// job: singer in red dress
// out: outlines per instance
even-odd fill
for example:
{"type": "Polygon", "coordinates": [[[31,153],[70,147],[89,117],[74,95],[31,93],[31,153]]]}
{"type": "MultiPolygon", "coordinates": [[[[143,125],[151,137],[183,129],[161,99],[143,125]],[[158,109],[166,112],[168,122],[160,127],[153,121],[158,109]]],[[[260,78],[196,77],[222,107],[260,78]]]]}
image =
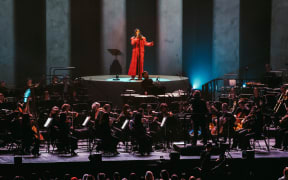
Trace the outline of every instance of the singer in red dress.
{"type": "Polygon", "coordinates": [[[134,79],[136,75],[138,75],[138,79],[141,79],[142,81],[142,76],[144,61],[144,47],[147,46],[153,46],[154,44],[154,42],[147,42],[145,37],[142,35],[141,34],[139,29],[135,29],[135,34],[132,38],[131,36],[131,44],[133,47],[132,51],[132,55],[131,62],[129,70],[128,75],[130,75],[132,80],[134,79]]]}

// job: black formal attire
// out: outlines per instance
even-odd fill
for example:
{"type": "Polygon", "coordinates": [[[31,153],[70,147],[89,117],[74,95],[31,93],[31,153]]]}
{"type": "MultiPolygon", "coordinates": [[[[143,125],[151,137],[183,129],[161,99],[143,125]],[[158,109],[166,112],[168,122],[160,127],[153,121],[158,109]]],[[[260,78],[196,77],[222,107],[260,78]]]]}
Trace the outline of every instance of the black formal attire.
{"type": "Polygon", "coordinates": [[[139,123],[137,120],[133,122],[132,133],[133,137],[135,138],[137,143],[139,146],[139,152],[142,154],[147,153],[149,154],[152,150],[152,140],[151,136],[147,134],[146,129],[141,122],[141,118],[139,123]]]}
{"type": "Polygon", "coordinates": [[[145,91],[146,92],[149,94],[151,94],[151,92],[152,92],[154,87],[153,82],[153,80],[148,78],[146,79],[144,79],[141,83],[141,84],[143,91],[143,95],[145,91]]]}
{"type": "Polygon", "coordinates": [[[102,140],[102,149],[107,152],[117,152],[117,145],[119,141],[120,140],[116,137],[112,135],[111,126],[110,128],[109,121],[109,114],[105,112],[101,118],[99,125],[100,137],[102,140]]]}
{"type": "Polygon", "coordinates": [[[224,138],[224,142],[226,142],[227,138],[230,138],[234,136],[234,127],[236,119],[235,118],[232,114],[233,113],[225,112],[221,112],[220,118],[225,119],[226,119],[226,122],[223,124],[221,125],[224,126],[219,128],[219,129],[223,128],[221,136],[222,135],[224,138]]]}
{"type": "Polygon", "coordinates": [[[205,101],[199,98],[193,98],[190,102],[192,106],[193,111],[192,116],[192,126],[194,130],[194,136],[192,141],[192,145],[197,145],[198,133],[199,128],[201,128],[201,132],[203,137],[203,143],[206,144],[207,142],[207,119],[205,116],[208,112],[205,101]]]}
{"type": "Polygon", "coordinates": [[[254,113],[253,115],[248,115],[250,116],[246,117],[245,121],[243,124],[243,129],[241,129],[237,131],[236,132],[233,139],[233,143],[232,147],[235,148],[237,145],[243,150],[252,148],[250,147],[250,143],[249,141],[251,137],[256,136],[260,134],[261,130],[260,130],[262,127],[257,126],[257,117],[254,113]]]}
{"type": "Polygon", "coordinates": [[[58,131],[59,129],[58,137],[59,141],[57,142],[59,143],[58,146],[59,150],[64,150],[66,152],[73,152],[78,148],[77,143],[77,138],[73,136],[71,132],[70,133],[70,128],[66,121],[60,120],[58,124],[58,131]]]}
{"type": "Polygon", "coordinates": [[[279,127],[276,130],[275,139],[275,143],[274,147],[277,148],[281,148],[283,143],[283,147],[286,148],[287,148],[287,144],[288,142],[287,142],[288,126],[288,112],[283,118],[281,123],[279,123],[279,127]]]}
{"type": "Polygon", "coordinates": [[[164,123],[162,128],[160,127],[162,136],[166,142],[168,147],[170,147],[170,143],[173,143],[174,138],[176,137],[177,123],[176,118],[172,115],[168,114],[168,113],[166,114],[161,113],[157,115],[158,121],[160,124],[161,125],[162,122],[164,117],[166,117],[166,119],[165,123],[164,123]]]}

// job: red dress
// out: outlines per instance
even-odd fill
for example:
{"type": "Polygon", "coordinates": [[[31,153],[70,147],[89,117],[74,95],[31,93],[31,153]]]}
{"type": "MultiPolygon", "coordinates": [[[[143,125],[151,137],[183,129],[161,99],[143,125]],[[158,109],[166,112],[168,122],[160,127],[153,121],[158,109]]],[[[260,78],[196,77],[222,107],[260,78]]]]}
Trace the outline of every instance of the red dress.
{"type": "Polygon", "coordinates": [[[131,44],[133,47],[132,52],[132,56],[129,70],[128,75],[136,77],[134,76],[138,75],[138,78],[141,78],[142,76],[144,61],[144,46],[152,46],[155,44],[152,42],[147,42],[145,37],[142,36],[142,37],[141,41],[140,39],[133,36],[132,38],[131,36],[131,44]]]}

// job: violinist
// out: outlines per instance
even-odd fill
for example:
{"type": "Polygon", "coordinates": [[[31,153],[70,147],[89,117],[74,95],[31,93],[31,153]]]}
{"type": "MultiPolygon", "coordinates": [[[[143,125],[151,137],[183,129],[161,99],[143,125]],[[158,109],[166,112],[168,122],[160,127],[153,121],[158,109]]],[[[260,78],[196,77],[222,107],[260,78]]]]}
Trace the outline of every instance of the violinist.
{"type": "Polygon", "coordinates": [[[129,123],[133,116],[133,113],[132,113],[129,105],[128,104],[124,104],[122,110],[122,111],[118,117],[113,123],[113,129],[115,133],[115,136],[121,137],[121,141],[123,141],[123,144],[128,145],[128,140],[130,135],[129,124],[129,123]]]}
{"type": "MultiPolygon", "coordinates": [[[[46,126],[48,129],[49,138],[50,138],[48,142],[52,144],[52,145],[57,143],[56,142],[56,141],[59,135],[58,125],[59,121],[59,111],[60,113],[59,107],[55,106],[53,108],[52,106],[51,112],[50,110],[49,116],[45,124],[44,126],[44,128],[46,124],[46,126]]],[[[51,145],[48,145],[48,149],[49,147],[51,145]]]]}
{"type": "Polygon", "coordinates": [[[235,133],[233,140],[232,148],[236,148],[238,145],[241,150],[251,149],[249,141],[252,136],[254,136],[259,133],[259,129],[263,128],[258,126],[257,125],[257,116],[256,111],[257,113],[257,107],[255,106],[253,106],[250,112],[242,121],[242,129],[240,129],[237,131],[235,133]]]}
{"type": "Polygon", "coordinates": [[[69,126],[67,123],[67,114],[63,112],[59,114],[61,115],[60,116],[59,121],[57,125],[58,133],[58,149],[60,152],[71,153],[72,156],[74,156],[78,154],[74,151],[77,149],[77,138],[73,136],[69,126]]]}
{"type": "Polygon", "coordinates": [[[124,131],[124,128],[128,127],[128,123],[127,125],[126,127],[125,127],[124,127],[123,126],[125,122],[127,119],[128,121],[127,123],[132,119],[132,113],[130,109],[130,106],[128,104],[124,104],[122,110],[122,111],[115,122],[114,121],[114,126],[118,128],[121,128],[122,130],[122,126],[123,128],[124,131]]]}
{"type": "Polygon", "coordinates": [[[162,137],[166,138],[163,140],[166,140],[167,148],[168,148],[172,147],[170,145],[173,141],[174,138],[176,134],[177,126],[177,122],[173,114],[171,114],[173,113],[168,111],[168,105],[165,103],[161,103],[160,106],[160,113],[158,113],[158,115],[154,117],[153,123],[152,122],[151,127],[152,123],[155,129],[155,125],[156,127],[156,131],[158,130],[159,134],[161,131],[162,137]]]}
{"type": "Polygon", "coordinates": [[[100,112],[102,108],[100,108],[100,103],[96,102],[95,102],[91,105],[91,109],[89,114],[90,118],[89,122],[95,126],[93,127],[96,132],[97,132],[97,130],[99,123],[98,123],[100,115],[100,112]]]}
{"type": "Polygon", "coordinates": [[[61,112],[66,114],[67,118],[67,123],[70,124],[70,125],[73,130],[74,126],[74,119],[78,117],[79,113],[78,115],[78,112],[73,111],[69,110],[71,109],[71,105],[69,104],[63,104],[61,108],[61,112]]]}

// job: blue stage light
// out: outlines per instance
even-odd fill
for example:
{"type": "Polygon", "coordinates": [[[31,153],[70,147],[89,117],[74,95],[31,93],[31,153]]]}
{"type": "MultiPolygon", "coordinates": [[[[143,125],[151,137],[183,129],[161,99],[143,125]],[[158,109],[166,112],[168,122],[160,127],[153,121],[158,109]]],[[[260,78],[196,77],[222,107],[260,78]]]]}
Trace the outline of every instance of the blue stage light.
{"type": "Polygon", "coordinates": [[[200,89],[202,85],[201,81],[199,80],[201,79],[193,79],[192,82],[193,89],[200,89]]]}

